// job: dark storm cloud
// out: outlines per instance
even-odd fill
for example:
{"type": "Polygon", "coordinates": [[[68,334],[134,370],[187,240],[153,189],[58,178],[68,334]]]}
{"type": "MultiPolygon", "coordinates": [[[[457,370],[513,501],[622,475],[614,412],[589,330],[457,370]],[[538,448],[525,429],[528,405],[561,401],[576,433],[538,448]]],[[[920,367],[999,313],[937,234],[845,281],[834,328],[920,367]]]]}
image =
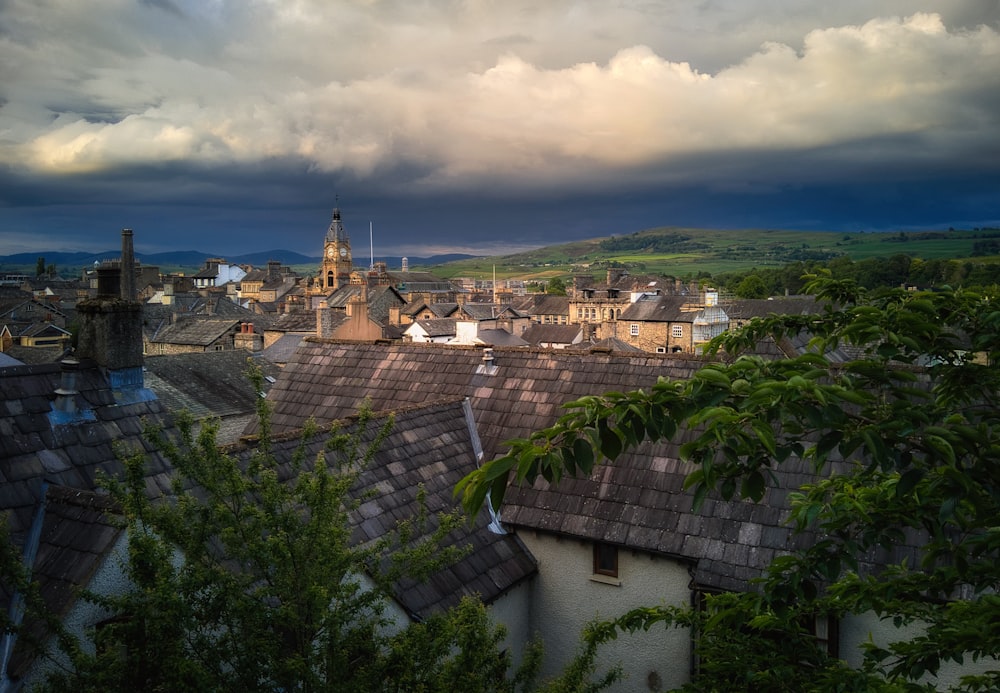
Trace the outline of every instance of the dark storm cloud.
{"type": "Polygon", "coordinates": [[[0,54],[0,254],[31,248],[105,246],[99,235],[132,225],[140,251],[188,246],[225,254],[282,247],[313,253],[338,196],[351,233],[365,239],[371,221],[379,253],[414,254],[451,250],[493,252],[664,225],[851,229],[992,224],[998,219],[1000,86],[998,4],[966,0],[939,10],[931,0],[807,4],[790,0],[644,3],[555,0],[546,3],[230,2],[95,0],[91,3],[12,1],[0,6],[0,23],[7,35],[0,54]]]}

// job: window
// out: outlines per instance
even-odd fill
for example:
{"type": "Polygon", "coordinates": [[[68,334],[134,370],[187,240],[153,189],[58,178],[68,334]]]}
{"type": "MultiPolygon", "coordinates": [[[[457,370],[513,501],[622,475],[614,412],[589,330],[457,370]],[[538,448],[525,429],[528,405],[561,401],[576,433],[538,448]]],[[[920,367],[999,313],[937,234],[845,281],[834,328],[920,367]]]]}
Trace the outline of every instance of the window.
{"type": "Polygon", "coordinates": [[[593,546],[593,571],[595,575],[599,575],[618,578],[618,548],[614,545],[599,542],[595,542],[593,546]]]}
{"type": "Polygon", "coordinates": [[[683,338],[684,334],[683,326],[678,324],[671,327],[671,334],[673,338],[683,338]]]}
{"type": "Polygon", "coordinates": [[[639,334],[639,325],[634,323],[630,325],[630,335],[633,336],[638,336],[639,334]]]}
{"type": "Polygon", "coordinates": [[[661,346],[657,346],[655,350],[657,354],[665,354],[666,352],[666,347],[661,346]]]}

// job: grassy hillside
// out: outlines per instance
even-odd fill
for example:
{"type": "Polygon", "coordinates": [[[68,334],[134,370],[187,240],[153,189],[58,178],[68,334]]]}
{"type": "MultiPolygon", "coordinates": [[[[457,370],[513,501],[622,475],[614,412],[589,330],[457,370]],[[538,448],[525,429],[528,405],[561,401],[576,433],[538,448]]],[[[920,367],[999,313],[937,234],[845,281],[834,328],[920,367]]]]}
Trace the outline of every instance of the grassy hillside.
{"type": "Polygon", "coordinates": [[[828,260],[842,255],[854,260],[903,254],[922,259],[959,259],[986,254],[997,255],[1000,229],[884,233],[860,232],[856,233],[770,230],[714,230],[664,227],[630,234],[550,246],[519,254],[470,259],[427,267],[439,275],[450,278],[463,276],[490,278],[495,268],[498,279],[514,277],[539,280],[576,273],[602,274],[608,265],[624,265],[632,271],[692,278],[702,272],[717,274],[754,268],[779,267],[798,260],[828,260]]]}

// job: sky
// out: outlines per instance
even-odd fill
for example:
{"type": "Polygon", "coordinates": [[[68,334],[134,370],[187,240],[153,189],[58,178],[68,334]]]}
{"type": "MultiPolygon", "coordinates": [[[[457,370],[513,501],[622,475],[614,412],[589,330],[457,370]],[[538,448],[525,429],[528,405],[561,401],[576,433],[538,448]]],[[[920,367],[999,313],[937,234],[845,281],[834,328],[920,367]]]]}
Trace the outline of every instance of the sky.
{"type": "Polygon", "coordinates": [[[197,250],[227,256],[281,248],[318,256],[333,208],[339,206],[356,258],[371,244],[376,255],[491,254],[665,226],[734,229],[777,228],[859,231],[1000,226],[1000,0],[837,0],[278,0],[0,0],[0,253],[116,248],[123,228],[134,228],[136,251],[197,250]]]}

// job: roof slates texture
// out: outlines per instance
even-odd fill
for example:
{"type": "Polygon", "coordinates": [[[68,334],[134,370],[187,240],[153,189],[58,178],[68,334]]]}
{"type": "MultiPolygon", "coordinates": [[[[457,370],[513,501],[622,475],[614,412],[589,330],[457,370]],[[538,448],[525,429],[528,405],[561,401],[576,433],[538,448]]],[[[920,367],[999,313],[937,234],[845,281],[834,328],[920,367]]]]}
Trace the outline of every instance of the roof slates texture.
{"type": "MultiPolygon", "coordinates": [[[[439,524],[435,514],[455,510],[458,505],[452,493],[455,484],[476,467],[475,453],[462,402],[453,400],[397,412],[391,433],[353,487],[354,493],[363,493],[365,489],[377,489],[376,494],[364,499],[352,518],[354,540],[364,543],[383,536],[394,529],[398,523],[416,517],[419,507],[417,499],[420,487],[424,489],[429,520],[423,536],[429,536],[439,524]]],[[[456,604],[463,595],[478,595],[488,604],[536,571],[534,560],[514,534],[498,535],[488,531],[489,513],[483,509],[472,526],[464,524],[447,536],[446,545],[471,549],[460,561],[432,575],[425,584],[407,580],[398,585],[397,598],[409,612],[422,617],[456,604]]],[[[290,456],[300,443],[298,435],[280,436],[273,449],[278,460],[290,456]]],[[[308,441],[306,459],[314,459],[322,450],[331,433],[327,431],[308,441]]],[[[376,428],[373,424],[365,436],[370,440],[376,428]]]]}
{"type": "MultiPolygon", "coordinates": [[[[690,377],[704,362],[692,357],[643,354],[601,353],[495,348],[491,367],[483,363],[480,349],[445,345],[348,343],[306,339],[271,391],[275,431],[294,429],[309,415],[322,422],[351,415],[367,397],[375,410],[386,410],[448,398],[469,396],[487,460],[504,452],[503,442],[549,426],[565,411],[561,405],[585,395],[652,387],[660,376],[681,379],[690,377]]],[[[598,466],[589,479],[564,479],[555,490],[540,480],[532,487],[512,487],[504,500],[503,519],[507,523],[673,555],[696,564],[696,579],[703,584],[726,589],[745,588],[775,554],[807,541],[809,537],[794,537],[783,521],[788,508],[788,491],[815,477],[805,463],[786,462],[775,472],[780,486],[769,490],[762,503],[709,499],[697,514],[691,510],[692,497],[682,486],[689,469],[679,458],[678,448],[684,436],[670,444],[644,444],[610,464],[598,466]]]]}

